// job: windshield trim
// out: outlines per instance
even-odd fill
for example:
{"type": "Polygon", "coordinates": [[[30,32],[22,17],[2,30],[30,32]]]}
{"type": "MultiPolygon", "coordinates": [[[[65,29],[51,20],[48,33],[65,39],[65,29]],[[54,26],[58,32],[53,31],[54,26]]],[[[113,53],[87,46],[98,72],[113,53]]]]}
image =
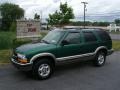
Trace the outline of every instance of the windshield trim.
{"type": "Polygon", "coordinates": [[[50,44],[49,42],[43,39],[41,40],[43,43],[50,44]]]}

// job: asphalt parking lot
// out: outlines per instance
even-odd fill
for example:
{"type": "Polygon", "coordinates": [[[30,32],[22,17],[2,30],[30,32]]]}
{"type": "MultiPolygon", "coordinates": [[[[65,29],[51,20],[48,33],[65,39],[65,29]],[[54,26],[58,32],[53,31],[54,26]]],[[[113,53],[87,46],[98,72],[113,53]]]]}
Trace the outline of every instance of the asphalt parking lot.
{"type": "Polygon", "coordinates": [[[107,56],[107,61],[104,67],[94,67],[91,62],[83,62],[68,64],[60,65],[57,67],[55,72],[51,78],[47,80],[42,81],[33,79],[31,76],[32,75],[27,75],[21,72],[20,72],[11,65],[0,66],[0,90],[120,90],[120,52],[115,52],[115,53],[108,57],[107,56]]]}

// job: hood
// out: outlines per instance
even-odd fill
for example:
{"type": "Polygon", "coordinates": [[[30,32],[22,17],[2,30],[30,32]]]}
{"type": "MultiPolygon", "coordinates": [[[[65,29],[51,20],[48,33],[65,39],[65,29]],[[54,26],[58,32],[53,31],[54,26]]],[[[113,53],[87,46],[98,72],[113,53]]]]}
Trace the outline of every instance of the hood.
{"type": "Polygon", "coordinates": [[[48,44],[42,43],[36,43],[32,44],[33,43],[30,44],[26,44],[21,46],[17,48],[16,47],[16,52],[23,54],[27,54],[33,52],[40,52],[51,49],[52,48],[56,45],[52,44],[48,44]]]}

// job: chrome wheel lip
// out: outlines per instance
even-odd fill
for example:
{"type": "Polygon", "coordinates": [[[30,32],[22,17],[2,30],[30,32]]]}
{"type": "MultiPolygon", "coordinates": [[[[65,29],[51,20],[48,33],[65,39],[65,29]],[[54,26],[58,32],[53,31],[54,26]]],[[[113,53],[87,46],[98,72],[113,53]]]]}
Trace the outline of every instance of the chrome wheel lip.
{"type": "Polygon", "coordinates": [[[46,77],[50,74],[51,68],[50,70],[50,65],[46,64],[41,64],[38,69],[38,74],[42,77],[46,77]]]}
{"type": "Polygon", "coordinates": [[[104,63],[105,59],[104,55],[100,54],[98,57],[98,62],[100,65],[104,63]]]}

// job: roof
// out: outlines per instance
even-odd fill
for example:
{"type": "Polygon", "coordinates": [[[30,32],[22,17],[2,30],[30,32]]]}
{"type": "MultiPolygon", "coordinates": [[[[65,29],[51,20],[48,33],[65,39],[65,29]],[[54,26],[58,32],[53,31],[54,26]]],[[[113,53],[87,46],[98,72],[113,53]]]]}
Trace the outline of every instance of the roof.
{"type": "Polygon", "coordinates": [[[71,29],[67,28],[68,29],[64,28],[60,29],[62,28],[57,28],[53,30],[60,31],[69,31],[74,32],[78,32],[82,30],[83,31],[99,31],[103,29],[90,28],[76,28],[78,29],[74,28],[71,29]]]}

